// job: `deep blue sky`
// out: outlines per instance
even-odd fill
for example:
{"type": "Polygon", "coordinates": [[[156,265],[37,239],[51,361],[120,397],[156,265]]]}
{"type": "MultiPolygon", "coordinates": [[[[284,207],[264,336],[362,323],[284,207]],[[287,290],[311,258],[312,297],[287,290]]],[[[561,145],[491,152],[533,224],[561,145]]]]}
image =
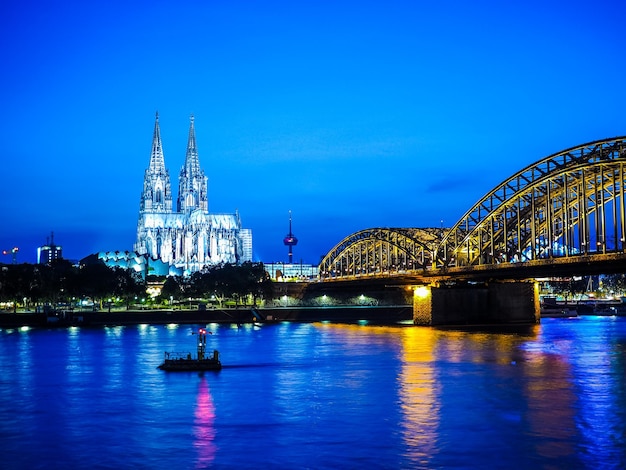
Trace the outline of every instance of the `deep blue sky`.
{"type": "Polygon", "coordinates": [[[53,230],[66,258],[77,259],[101,250],[132,250],[144,172],[149,160],[155,111],[159,112],[165,158],[174,190],[184,160],[190,113],[194,114],[201,165],[209,178],[209,210],[231,213],[238,209],[245,227],[253,229],[254,258],[267,262],[287,260],[282,240],[288,230],[288,211],[293,210],[294,233],[300,239],[293,260],[314,263],[345,236],[364,228],[451,226],[485,193],[520,169],[552,153],[593,140],[626,135],[626,1],[427,2],[413,1],[146,1],[79,1],[50,2],[24,0],[1,3],[0,12],[0,249],[20,247],[19,262],[34,262],[36,249],[53,230]]]}

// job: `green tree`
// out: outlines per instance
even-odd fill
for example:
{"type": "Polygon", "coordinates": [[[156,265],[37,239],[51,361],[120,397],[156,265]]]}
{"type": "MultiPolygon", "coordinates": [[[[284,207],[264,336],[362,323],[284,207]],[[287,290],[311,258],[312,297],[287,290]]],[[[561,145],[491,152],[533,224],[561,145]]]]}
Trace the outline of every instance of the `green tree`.
{"type": "Polygon", "coordinates": [[[246,262],[240,265],[230,264],[221,264],[213,266],[201,272],[194,273],[189,279],[195,296],[204,297],[215,296],[221,308],[225,300],[230,299],[235,301],[236,305],[244,304],[246,298],[251,297],[254,305],[261,298],[267,298],[271,297],[272,287],[271,280],[262,263],[246,262]]]}
{"type": "Polygon", "coordinates": [[[31,286],[35,286],[33,266],[28,264],[19,264],[17,265],[2,265],[1,271],[2,275],[0,285],[0,299],[6,302],[13,302],[14,308],[16,312],[17,305],[25,299],[29,299],[31,295],[31,286]]]}
{"type": "Polygon", "coordinates": [[[127,307],[134,298],[139,296],[144,297],[146,294],[146,283],[143,279],[140,274],[131,270],[117,267],[113,269],[114,282],[113,280],[113,294],[116,298],[122,298],[127,307]]]}
{"type": "Polygon", "coordinates": [[[166,278],[162,288],[161,295],[162,299],[173,299],[178,301],[182,299],[184,294],[183,287],[184,283],[181,277],[177,276],[171,276],[166,278]]]}
{"type": "Polygon", "coordinates": [[[103,300],[108,297],[114,295],[118,283],[116,274],[113,270],[102,263],[96,263],[82,266],[79,271],[77,286],[81,297],[90,297],[102,307],[103,300]]]}

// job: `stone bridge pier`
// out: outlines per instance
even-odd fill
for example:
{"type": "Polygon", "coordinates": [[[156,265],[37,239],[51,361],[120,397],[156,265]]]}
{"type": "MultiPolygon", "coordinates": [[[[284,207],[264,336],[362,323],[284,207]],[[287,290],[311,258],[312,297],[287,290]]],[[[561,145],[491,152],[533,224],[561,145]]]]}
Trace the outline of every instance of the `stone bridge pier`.
{"type": "Polygon", "coordinates": [[[540,318],[539,290],[537,281],[516,281],[514,282],[495,282],[476,284],[468,284],[445,286],[420,285],[414,286],[413,305],[413,320],[416,325],[442,325],[539,323],[540,318]]]}

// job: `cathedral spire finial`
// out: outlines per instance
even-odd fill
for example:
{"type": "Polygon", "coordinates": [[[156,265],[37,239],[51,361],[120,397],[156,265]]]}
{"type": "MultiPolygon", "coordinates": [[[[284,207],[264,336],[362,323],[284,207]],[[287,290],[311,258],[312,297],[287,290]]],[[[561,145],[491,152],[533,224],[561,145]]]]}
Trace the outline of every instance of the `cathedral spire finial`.
{"type": "Polygon", "coordinates": [[[190,117],[189,135],[184,166],[181,170],[179,181],[178,206],[178,211],[191,211],[199,208],[208,212],[208,181],[204,173],[200,167],[196,139],[193,113],[190,117]]]}
{"type": "Polygon", "coordinates": [[[146,211],[156,210],[159,211],[171,211],[172,205],[172,200],[169,173],[165,167],[158,115],[158,110],[155,114],[155,120],[149,166],[145,173],[144,180],[144,188],[140,202],[140,211],[146,211]]]}
{"type": "Polygon", "coordinates": [[[191,173],[199,171],[198,151],[197,151],[195,131],[194,120],[193,113],[190,116],[190,123],[188,141],[186,158],[185,165],[191,173]]]}
{"type": "Polygon", "coordinates": [[[161,171],[164,172],[165,168],[163,152],[160,131],[158,111],[157,110],[155,117],[155,122],[153,134],[152,147],[150,161],[150,170],[157,172],[161,171]]]}

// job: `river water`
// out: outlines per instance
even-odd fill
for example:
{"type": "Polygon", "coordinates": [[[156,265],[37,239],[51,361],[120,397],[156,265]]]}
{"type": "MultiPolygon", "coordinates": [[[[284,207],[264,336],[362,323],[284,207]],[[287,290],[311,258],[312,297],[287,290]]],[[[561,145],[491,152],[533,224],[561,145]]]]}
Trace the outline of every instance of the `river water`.
{"type": "Polygon", "coordinates": [[[303,468],[413,468],[626,468],[626,317],[582,317],[571,319],[544,319],[541,325],[515,331],[446,330],[424,327],[286,323],[258,326],[209,325],[208,349],[219,349],[224,367],[220,372],[170,373],[156,369],[166,351],[194,351],[196,325],[146,325],[91,328],[0,330],[0,467],[6,469],[133,468],[137,469],[252,468],[298,469],[303,468]]]}

